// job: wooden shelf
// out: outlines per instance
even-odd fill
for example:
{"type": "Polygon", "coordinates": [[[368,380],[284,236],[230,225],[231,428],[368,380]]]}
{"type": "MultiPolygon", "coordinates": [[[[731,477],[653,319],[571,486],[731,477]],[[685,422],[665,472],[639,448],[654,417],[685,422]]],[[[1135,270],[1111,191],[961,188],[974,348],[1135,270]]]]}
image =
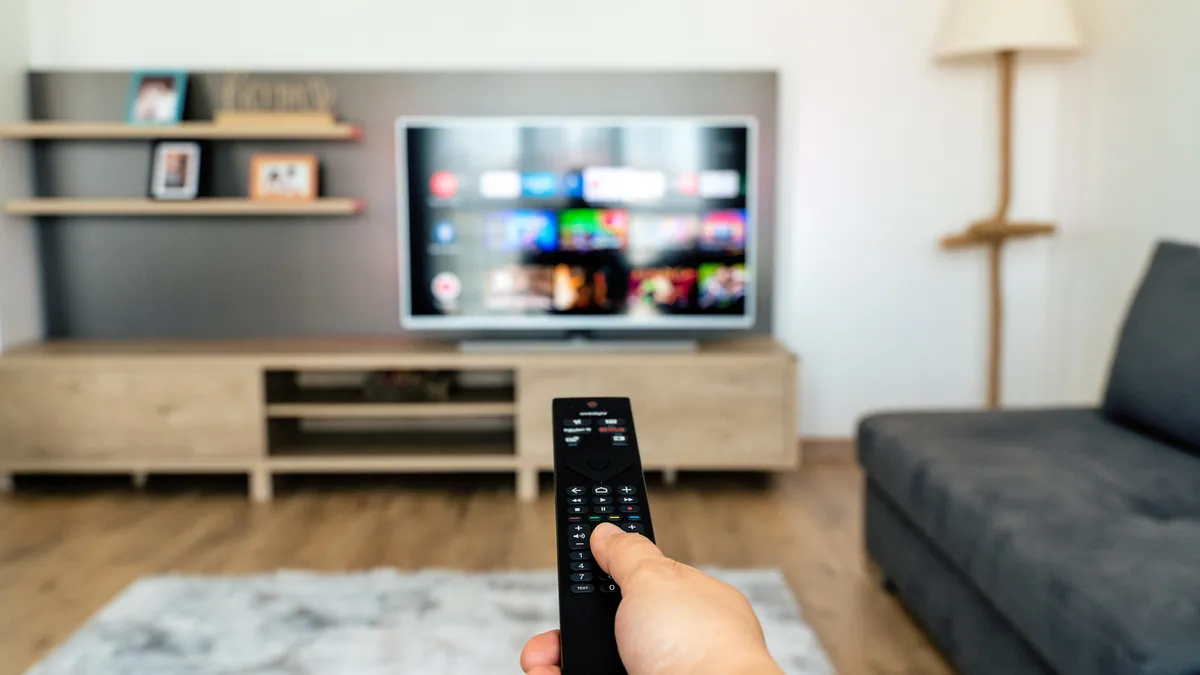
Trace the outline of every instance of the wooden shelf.
{"type": "Polygon", "coordinates": [[[164,201],[145,199],[42,198],[11,200],[5,207],[8,214],[32,216],[233,216],[335,216],[360,214],[365,208],[364,200],[349,198],[326,198],[310,201],[270,201],[239,198],[203,198],[194,200],[164,201]]]}
{"type": "Polygon", "coordinates": [[[356,404],[335,403],[329,404],[294,404],[271,404],[267,406],[268,417],[277,418],[443,418],[470,417],[510,417],[515,415],[515,403],[378,403],[356,404]]]}
{"type": "Polygon", "coordinates": [[[115,122],[87,122],[38,121],[0,125],[0,138],[36,140],[151,140],[162,139],[199,140],[292,140],[322,141],[361,140],[362,128],[354,125],[342,124],[312,126],[217,124],[210,122],[186,122],[168,125],[138,125],[115,122]]]}
{"type": "Polygon", "coordinates": [[[272,447],[266,463],[275,471],[308,472],[411,471],[445,471],[468,472],[516,469],[517,461],[512,431],[504,432],[444,433],[419,432],[397,433],[330,432],[299,434],[272,447]]]}
{"type": "Polygon", "coordinates": [[[510,387],[503,388],[471,389],[455,393],[453,400],[444,402],[395,402],[368,400],[359,388],[324,388],[297,391],[289,400],[269,402],[267,406],[268,418],[451,418],[510,417],[515,415],[514,390],[510,387]]]}

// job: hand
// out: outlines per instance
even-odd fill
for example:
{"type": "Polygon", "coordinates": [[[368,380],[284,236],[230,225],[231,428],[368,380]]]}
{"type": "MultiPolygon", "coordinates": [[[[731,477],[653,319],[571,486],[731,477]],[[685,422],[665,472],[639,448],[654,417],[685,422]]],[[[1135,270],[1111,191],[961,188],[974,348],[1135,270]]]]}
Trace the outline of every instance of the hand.
{"type": "MultiPolygon", "coordinates": [[[[664,556],[654,544],[641,535],[623,533],[618,527],[605,523],[596,527],[591,536],[591,549],[597,563],[611,575],[623,593],[614,625],[620,657],[630,675],[767,675],[783,673],[769,655],[760,625],[747,599],[733,587],[664,556]]],[[[561,636],[556,630],[533,637],[526,645],[521,656],[522,669],[529,675],[561,675],[561,636]]]]}

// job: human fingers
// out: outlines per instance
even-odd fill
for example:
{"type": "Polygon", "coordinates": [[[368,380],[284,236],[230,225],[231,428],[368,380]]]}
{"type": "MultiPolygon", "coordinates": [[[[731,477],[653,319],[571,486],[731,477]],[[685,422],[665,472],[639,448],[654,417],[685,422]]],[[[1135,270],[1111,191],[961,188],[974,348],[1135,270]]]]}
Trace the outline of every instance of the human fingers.
{"type": "Polygon", "coordinates": [[[624,533],[617,527],[609,523],[601,523],[592,533],[590,546],[597,563],[613,578],[617,585],[628,591],[633,589],[628,588],[637,570],[650,568],[670,562],[652,541],[639,534],[624,533]]]}
{"type": "Polygon", "coordinates": [[[562,675],[561,667],[556,666],[537,666],[531,670],[527,671],[527,675],[562,675]]]}
{"type": "Polygon", "coordinates": [[[561,659],[561,634],[559,630],[553,630],[535,636],[527,642],[520,656],[520,664],[523,670],[530,675],[548,675],[551,671],[543,670],[553,666],[553,673],[558,673],[561,659]]]}

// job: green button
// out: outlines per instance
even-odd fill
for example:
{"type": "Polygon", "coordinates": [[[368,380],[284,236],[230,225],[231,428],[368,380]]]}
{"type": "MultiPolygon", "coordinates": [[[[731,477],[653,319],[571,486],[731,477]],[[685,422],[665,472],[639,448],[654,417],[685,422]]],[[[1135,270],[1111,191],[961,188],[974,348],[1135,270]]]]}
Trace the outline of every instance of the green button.
{"type": "Polygon", "coordinates": [[[588,517],[589,521],[595,522],[599,522],[603,519],[603,515],[591,515],[588,517]]]}

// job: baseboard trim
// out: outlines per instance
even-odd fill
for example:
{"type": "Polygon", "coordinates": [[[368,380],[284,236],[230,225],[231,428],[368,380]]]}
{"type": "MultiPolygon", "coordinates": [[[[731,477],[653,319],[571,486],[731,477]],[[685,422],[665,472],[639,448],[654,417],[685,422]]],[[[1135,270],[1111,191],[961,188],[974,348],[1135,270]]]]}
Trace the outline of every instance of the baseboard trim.
{"type": "Polygon", "coordinates": [[[856,460],[855,452],[856,448],[855,440],[850,438],[806,437],[799,440],[804,463],[833,464],[853,464],[856,460]]]}

